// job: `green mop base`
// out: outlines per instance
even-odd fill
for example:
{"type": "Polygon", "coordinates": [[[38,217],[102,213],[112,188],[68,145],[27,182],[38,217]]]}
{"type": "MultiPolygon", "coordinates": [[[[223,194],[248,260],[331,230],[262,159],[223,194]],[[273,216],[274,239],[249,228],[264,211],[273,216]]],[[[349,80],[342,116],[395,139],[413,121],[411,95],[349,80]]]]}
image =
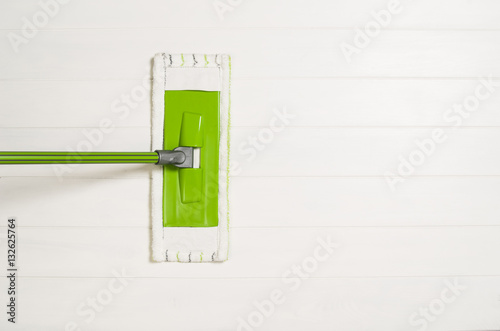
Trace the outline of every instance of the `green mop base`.
{"type": "Polygon", "coordinates": [[[199,148],[199,168],[179,168],[169,165],[164,166],[163,175],[163,227],[211,227],[218,226],[218,183],[219,161],[219,92],[185,90],[183,91],[165,91],[164,142],[164,149],[171,150],[179,146],[199,148]]]}

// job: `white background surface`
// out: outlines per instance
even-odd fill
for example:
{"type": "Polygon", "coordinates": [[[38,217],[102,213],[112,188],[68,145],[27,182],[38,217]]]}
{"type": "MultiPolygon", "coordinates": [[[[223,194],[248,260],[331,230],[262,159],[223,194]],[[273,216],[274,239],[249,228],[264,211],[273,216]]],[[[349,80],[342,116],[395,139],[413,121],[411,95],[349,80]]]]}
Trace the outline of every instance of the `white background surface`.
{"type": "MultiPolygon", "coordinates": [[[[219,19],[212,1],[73,0],[60,6],[58,13],[15,53],[8,39],[10,33],[22,35],[23,17],[31,21],[41,8],[37,1],[0,1],[0,150],[73,150],[88,139],[83,132],[97,128],[104,117],[111,120],[115,128],[93,147],[95,151],[147,151],[150,147],[150,95],[127,107],[120,98],[141,89],[143,79],[149,80],[151,60],[155,52],[232,54],[232,159],[240,165],[231,178],[231,238],[229,262],[215,265],[150,263],[149,166],[79,166],[58,179],[52,166],[0,166],[0,221],[4,234],[8,216],[19,217],[19,288],[18,325],[8,324],[2,307],[1,330],[65,330],[75,324],[82,330],[234,330],[257,311],[253,302],[267,300],[274,289],[282,290],[287,300],[253,330],[491,330],[500,328],[500,90],[491,95],[456,129],[442,114],[474,93],[481,77],[500,78],[500,2],[493,0],[401,1],[403,10],[348,63],[339,48],[343,42],[352,44],[357,29],[374,20],[369,13],[387,8],[388,1],[243,1],[219,19]],[[434,128],[443,128],[449,138],[393,192],[385,180],[385,171],[396,172],[399,156],[407,157],[415,148],[414,140],[428,138],[434,128]],[[340,245],[329,259],[320,263],[295,292],[281,278],[283,273],[312,256],[318,238],[329,237],[340,245]],[[270,122],[283,108],[296,116],[249,160],[248,139],[268,132],[270,122]],[[127,274],[126,285],[98,308],[91,322],[78,310],[92,297],[104,297],[115,272],[127,274]],[[439,305],[447,281],[459,283],[464,288],[453,302],[439,305]],[[409,321],[430,305],[432,317],[423,328],[409,321]],[[129,114],[120,118],[116,106],[129,114]]],[[[6,268],[6,242],[2,233],[0,267],[6,268]]],[[[6,279],[0,279],[0,302],[6,302],[6,279]]]]}

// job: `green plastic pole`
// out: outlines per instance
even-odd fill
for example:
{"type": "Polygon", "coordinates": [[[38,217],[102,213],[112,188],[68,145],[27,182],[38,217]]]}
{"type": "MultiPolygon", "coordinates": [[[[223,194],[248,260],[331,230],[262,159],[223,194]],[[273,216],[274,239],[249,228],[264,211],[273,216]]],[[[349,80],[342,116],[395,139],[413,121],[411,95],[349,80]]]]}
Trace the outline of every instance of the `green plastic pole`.
{"type": "Polygon", "coordinates": [[[90,152],[86,153],[70,152],[0,152],[0,164],[50,164],[54,163],[65,164],[103,164],[126,163],[158,163],[158,154],[155,152],[90,152]]]}

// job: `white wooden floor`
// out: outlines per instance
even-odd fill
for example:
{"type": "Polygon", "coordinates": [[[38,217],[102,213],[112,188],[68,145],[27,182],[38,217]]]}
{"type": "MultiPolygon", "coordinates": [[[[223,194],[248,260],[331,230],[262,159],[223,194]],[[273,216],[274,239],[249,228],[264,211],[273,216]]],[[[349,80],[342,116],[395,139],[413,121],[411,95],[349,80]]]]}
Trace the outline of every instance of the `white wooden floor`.
{"type": "Polygon", "coordinates": [[[78,166],[67,170],[48,166],[0,166],[0,270],[6,270],[6,228],[8,216],[17,216],[19,241],[18,317],[15,325],[6,322],[7,282],[3,276],[0,281],[0,330],[9,330],[382,330],[500,330],[500,2],[496,0],[401,0],[389,23],[347,62],[340,45],[353,43],[358,30],[376,21],[370,13],[388,9],[390,0],[319,1],[209,0],[174,1],[156,0],[70,0],[63,4],[42,0],[53,16],[44,13],[38,0],[0,1],[0,150],[47,150],[148,151],[150,147],[150,73],[152,56],[159,51],[232,54],[232,149],[230,261],[222,264],[158,264],[150,262],[149,166],[78,166]],[[434,129],[447,136],[413,171],[393,188],[388,182],[387,172],[397,174],[400,161],[419,151],[415,142],[431,138],[434,129]],[[340,245],[300,281],[289,276],[294,267],[312,261],[320,239],[329,239],[340,245]],[[460,119],[450,118],[454,105],[470,102],[486,80],[491,92],[460,119]],[[283,295],[279,303],[268,305],[276,290],[283,295]],[[112,130],[99,128],[103,120],[113,123],[112,130]],[[35,20],[41,27],[35,30],[26,28],[35,20]],[[219,16],[216,7],[227,10],[219,16]],[[267,307],[263,314],[256,306],[267,307]]]}

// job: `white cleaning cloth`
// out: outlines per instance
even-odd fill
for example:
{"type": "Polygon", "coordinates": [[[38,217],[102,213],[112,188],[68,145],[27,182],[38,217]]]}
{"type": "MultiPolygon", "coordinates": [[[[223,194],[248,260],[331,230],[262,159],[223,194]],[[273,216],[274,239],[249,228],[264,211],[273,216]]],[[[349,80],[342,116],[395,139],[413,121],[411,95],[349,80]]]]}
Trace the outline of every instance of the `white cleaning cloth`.
{"type": "Polygon", "coordinates": [[[229,55],[183,54],[169,54],[161,53],[154,56],[153,73],[153,105],[152,128],[152,150],[163,150],[164,96],[166,90],[189,90],[220,91],[220,129],[219,162],[218,227],[163,227],[163,171],[161,166],[155,167],[152,174],[152,218],[153,240],[152,244],[153,260],[157,261],[182,262],[220,262],[228,259],[229,237],[229,199],[228,195],[229,181],[229,136],[230,86],[231,82],[230,73],[231,67],[229,55]]]}

